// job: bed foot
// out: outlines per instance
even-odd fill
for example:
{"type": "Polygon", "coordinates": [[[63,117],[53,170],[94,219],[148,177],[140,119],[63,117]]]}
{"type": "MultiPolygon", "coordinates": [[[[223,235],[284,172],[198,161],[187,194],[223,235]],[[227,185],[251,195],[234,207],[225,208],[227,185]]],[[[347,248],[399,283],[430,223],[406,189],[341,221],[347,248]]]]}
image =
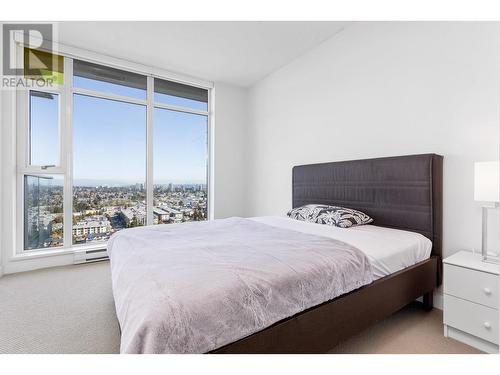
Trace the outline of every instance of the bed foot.
{"type": "Polygon", "coordinates": [[[431,311],[433,308],[433,291],[431,291],[423,295],[423,307],[425,311],[431,311]]]}

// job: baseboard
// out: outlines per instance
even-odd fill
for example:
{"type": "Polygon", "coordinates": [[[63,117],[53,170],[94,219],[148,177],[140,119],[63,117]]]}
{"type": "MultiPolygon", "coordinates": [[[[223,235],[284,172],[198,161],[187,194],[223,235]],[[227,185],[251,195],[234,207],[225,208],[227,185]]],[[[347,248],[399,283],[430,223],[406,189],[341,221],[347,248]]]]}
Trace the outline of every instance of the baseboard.
{"type": "Polygon", "coordinates": [[[450,326],[444,325],[444,336],[451,338],[464,343],[468,345],[490,354],[499,354],[499,349],[498,345],[494,344],[472,335],[462,331],[450,326]]]}
{"type": "Polygon", "coordinates": [[[31,271],[39,269],[61,266],[68,265],[72,265],[74,261],[74,257],[73,254],[62,254],[60,255],[47,257],[43,257],[32,259],[12,260],[6,262],[3,266],[3,273],[6,275],[15,273],[31,271]]]}

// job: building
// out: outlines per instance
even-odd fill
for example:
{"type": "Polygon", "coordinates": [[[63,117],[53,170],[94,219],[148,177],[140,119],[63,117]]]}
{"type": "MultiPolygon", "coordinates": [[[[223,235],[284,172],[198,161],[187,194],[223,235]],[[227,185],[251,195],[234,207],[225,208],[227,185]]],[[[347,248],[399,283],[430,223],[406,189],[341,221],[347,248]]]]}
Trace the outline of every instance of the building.
{"type": "Polygon", "coordinates": [[[111,231],[111,225],[108,219],[104,216],[93,216],[80,221],[73,225],[72,231],[74,236],[84,236],[92,234],[104,234],[111,231]]]}
{"type": "Polygon", "coordinates": [[[154,207],[153,210],[154,217],[154,221],[157,225],[157,223],[161,223],[168,222],[170,217],[170,213],[163,209],[158,207],[154,207]]]}
{"type": "Polygon", "coordinates": [[[145,225],[146,219],[146,209],[144,205],[138,205],[122,209],[120,212],[120,215],[124,221],[127,227],[130,226],[139,226],[145,225]],[[135,225],[134,224],[134,218],[136,223],[135,225]]]}
{"type": "Polygon", "coordinates": [[[179,210],[166,206],[162,206],[161,209],[166,212],[169,216],[170,223],[171,222],[182,222],[184,216],[182,212],[179,210]]]}

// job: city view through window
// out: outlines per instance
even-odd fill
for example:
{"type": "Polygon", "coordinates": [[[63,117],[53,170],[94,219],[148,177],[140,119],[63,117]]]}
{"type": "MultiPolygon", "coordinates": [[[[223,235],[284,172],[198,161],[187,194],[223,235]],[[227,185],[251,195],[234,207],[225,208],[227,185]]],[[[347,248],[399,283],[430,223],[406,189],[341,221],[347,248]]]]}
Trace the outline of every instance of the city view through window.
{"type": "MultiPolygon", "coordinates": [[[[74,244],[94,243],[98,241],[107,241],[113,233],[121,229],[145,225],[146,221],[146,196],[143,184],[115,186],[106,185],[92,186],[85,184],[73,188],[73,212],[72,235],[74,244]]],[[[25,176],[25,250],[63,246],[63,183],[54,176],[25,176]]],[[[206,184],[171,184],[154,186],[154,193],[153,224],[165,224],[207,220],[207,191],[206,184]]]]}
{"type": "MultiPolygon", "coordinates": [[[[147,105],[138,103],[75,93],[73,97],[72,150],[73,170],[72,179],[71,236],[73,245],[93,244],[107,241],[113,233],[123,229],[147,225],[146,179],[147,161],[147,105]]],[[[154,109],[153,134],[153,187],[152,224],[167,224],[206,220],[208,216],[207,172],[208,162],[208,115],[173,110],[160,107],[154,109]]],[[[63,174],[24,175],[24,250],[30,250],[63,246],[64,232],[64,182],[68,177],[63,174]]],[[[206,110],[208,98],[205,90],[163,81],[156,97],[163,102],[171,101],[176,105],[191,105],[194,110],[206,110]]],[[[112,92],[123,96],[131,92],[140,99],[145,87],[139,77],[133,77],[134,87],[126,87],[114,78],[112,82],[89,79],[94,73],[93,66],[82,66],[84,78],[75,76],[74,86],[80,85],[86,89],[112,92]]],[[[45,99],[29,120],[41,130],[54,128],[53,101],[45,99]]],[[[29,142],[37,145],[35,158],[43,159],[54,150],[54,137],[40,137],[29,142]]]]}
{"type": "MultiPolygon", "coordinates": [[[[134,185],[112,186],[108,185],[94,186],[79,186],[74,188],[73,198],[74,202],[73,225],[73,243],[78,244],[100,241],[107,241],[113,233],[124,228],[142,226],[146,224],[146,196],[143,183],[134,185]]],[[[206,185],[202,184],[171,184],[154,186],[155,204],[153,210],[153,216],[154,224],[165,224],[204,220],[207,218],[207,196],[206,185]]]]}

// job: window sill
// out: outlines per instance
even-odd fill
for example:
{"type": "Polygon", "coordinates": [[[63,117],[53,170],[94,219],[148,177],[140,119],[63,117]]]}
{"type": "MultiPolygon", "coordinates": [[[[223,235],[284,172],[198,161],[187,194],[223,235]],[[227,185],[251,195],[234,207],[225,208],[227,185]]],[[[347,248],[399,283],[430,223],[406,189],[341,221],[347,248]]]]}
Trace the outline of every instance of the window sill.
{"type": "Polygon", "coordinates": [[[51,250],[37,250],[28,252],[18,253],[14,255],[9,258],[10,261],[20,261],[34,259],[47,257],[58,256],[69,254],[73,254],[75,249],[61,248],[63,249],[51,250]]]}
{"type": "Polygon", "coordinates": [[[76,246],[69,248],[62,248],[55,250],[39,250],[27,251],[22,253],[18,253],[14,255],[9,258],[10,261],[19,261],[50,257],[74,254],[81,251],[98,250],[102,249],[106,249],[106,243],[102,244],[89,245],[85,246],[85,245],[76,246]]]}

